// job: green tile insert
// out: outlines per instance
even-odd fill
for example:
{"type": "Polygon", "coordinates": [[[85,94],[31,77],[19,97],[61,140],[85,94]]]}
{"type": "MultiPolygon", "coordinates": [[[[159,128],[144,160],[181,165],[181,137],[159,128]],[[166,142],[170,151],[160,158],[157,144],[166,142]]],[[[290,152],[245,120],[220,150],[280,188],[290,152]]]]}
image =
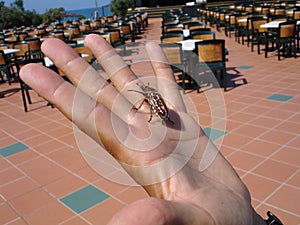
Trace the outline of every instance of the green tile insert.
{"type": "Polygon", "coordinates": [[[273,100],[282,102],[286,102],[293,98],[294,96],[287,95],[281,94],[274,94],[266,98],[269,100],[273,100]]]}
{"type": "Polygon", "coordinates": [[[225,131],[224,131],[212,128],[204,128],[203,130],[206,135],[208,136],[211,141],[214,141],[223,136],[227,134],[229,132],[225,131]]]}
{"type": "Polygon", "coordinates": [[[71,209],[76,213],[80,213],[88,209],[101,202],[110,197],[109,195],[103,192],[95,187],[91,185],[89,185],[85,187],[62,198],[60,200],[71,209]]]}
{"type": "Polygon", "coordinates": [[[18,153],[28,149],[28,146],[27,146],[20,142],[17,142],[17,143],[10,145],[0,149],[0,155],[4,157],[7,157],[18,153]]]}
{"type": "Polygon", "coordinates": [[[253,68],[253,66],[242,65],[240,66],[236,67],[240,69],[247,70],[253,68]]]}

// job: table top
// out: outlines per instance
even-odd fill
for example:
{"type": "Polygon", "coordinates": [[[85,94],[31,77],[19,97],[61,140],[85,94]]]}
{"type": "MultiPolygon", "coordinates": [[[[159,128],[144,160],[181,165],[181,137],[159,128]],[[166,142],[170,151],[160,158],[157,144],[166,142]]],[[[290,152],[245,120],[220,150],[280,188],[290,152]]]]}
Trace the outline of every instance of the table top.
{"type": "MultiPolygon", "coordinates": [[[[49,58],[48,57],[44,57],[45,65],[46,67],[50,67],[54,65],[53,61],[49,58]]],[[[81,58],[86,58],[90,56],[87,54],[81,54],[81,58]]]]}
{"type": "Polygon", "coordinates": [[[184,37],[188,37],[190,34],[190,30],[188,29],[183,29],[183,35],[184,37]]]}
{"type": "Polygon", "coordinates": [[[247,18],[242,18],[238,19],[238,22],[244,23],[247,22],[247,18]]]}
{"type": "MultiPolygon", "coordinates": [[[[263,24],[259,27],[264,28],[279,28],[279,24],[284,22],[286,21],[272,21],[265,24],[263,24]]],[[[298,22],[295,24],[300,25],[300,21],[296,21],[298,22]]]]}
{"type": "Polygon", "coordinates": [[[184,40],[177,43],[180,44],[181,44],[182,48],[182,50],[187,51],[193,51],[195,48],[195,42],[198,42],[203,40],[197,39],[186,39],[188,40],[184,40]]]}
{"type": "Polygon", "coordinates": [[[19,49],[5,49],[3,50],[4,54],[12,54],[16,53],[20,51],[19,49]]]}

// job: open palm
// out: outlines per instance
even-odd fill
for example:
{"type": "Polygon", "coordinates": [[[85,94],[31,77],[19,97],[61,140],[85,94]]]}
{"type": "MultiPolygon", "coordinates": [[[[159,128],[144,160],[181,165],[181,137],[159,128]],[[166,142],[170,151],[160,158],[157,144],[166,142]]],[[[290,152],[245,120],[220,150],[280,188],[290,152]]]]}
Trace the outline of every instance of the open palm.
{"type": "Polygon", "coordinates": [[[99,75],[99,71],[95,70],[75,53],[70,47],[61,41],[54,39],[45,41],[42,46],[43,51],[68,77],[73,83],[66,82],[54,72],[39,65],[28,65],[21,70],[21,78],[41,95],[56,106],[65,116],[71,120],[83,131],[105,148],[112,156],[116,158],[133,179],[144,187],[149,194],[151,198],[143,199],[126,207],[113,217],[110,224],[189,224],[224,224],[235,225],[266,224],[252,208],[248,191],[231,166],[218,151],[205,135],[200,127],[188,113],[180,94],[171,69],[158,45],[152,42],[145,45],[155,74],[151,77],[137,78],[130,68],[128,67],[107,42],[97,35],[89,35],[85,40],[85,45],[92,50],[95,56],[105,71],[105,76],[110,78],[111,83],[99,75]],[[157,89],[162,96],[169,110],[170,120],[161,120],[154,115],[149,123],[150,104],[140,104],[143,100],[144,96],[140,94],[139,82],[157,89]]]}

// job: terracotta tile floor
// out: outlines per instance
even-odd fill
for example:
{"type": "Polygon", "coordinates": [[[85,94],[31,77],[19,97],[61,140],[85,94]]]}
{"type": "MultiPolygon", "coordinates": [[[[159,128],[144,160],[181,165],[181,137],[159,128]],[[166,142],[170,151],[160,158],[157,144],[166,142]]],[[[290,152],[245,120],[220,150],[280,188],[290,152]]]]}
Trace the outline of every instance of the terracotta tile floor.
{"type": "MultiPolygon", "coordinates": [[[[205,92],[188,91],[186,96],[193,100],[201,124],[227,158],[233,165],[249,188],[252,195],[253,205],[260,214],[265,215],[266,210],[273,210],[287,225],[299,225],[300,221],[300,119],[300,58],[286,58],[278,63],[276,55],[269,54],[269,59],[252,51],[245,45],[239,44],[232,38],[225,37],[223,31],[216,32],[217,38],[224,38],[229,51],[227,67],[230,80],[238,85],[225,93],[221,90],[225,103],[226,112],[219,111],[225,108],[220,106],[213,114],[209,104],[218,104],[217,99],[206,99],[205,92]]],[[[33,104],[29,106],[30,112],[24,113],[18,84],[9,85],[5,83],[0,85],[0,127],[0,224],[25,224],[40,225],[43,220],[47,225],[56,224],[105,224],[116,212],[129,203],[147,196],[141,188],[131,187],[113,182],[94,171],[85,161],[77,148],[72,125],[55,109],[46,107],[46,103],[32,91],[33,104]]],[[[151,19],[148,29],[143,32],[141,41],[146,39],[159,41],[161,19],[151,19]]],[[[114,167],[102,167],[108,177],[122,178],[122,174],[114,167]]]]}

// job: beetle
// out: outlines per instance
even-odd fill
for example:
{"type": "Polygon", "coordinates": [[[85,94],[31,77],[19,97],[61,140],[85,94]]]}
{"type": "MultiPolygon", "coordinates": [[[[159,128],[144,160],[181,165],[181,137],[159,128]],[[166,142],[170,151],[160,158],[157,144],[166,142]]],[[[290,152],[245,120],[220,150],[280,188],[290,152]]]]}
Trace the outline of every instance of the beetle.
{"type": "Polygon", "coordinates": [[[157,90],[154,88],[150,87],[148,82],[148,85],[142,84],[137,83],[137,84],[142,90],[143,91],[131,90],[127,90],[130,91],[136,92],[141,94],[145,97],[141,104],[135,109],[140,109],[144,102],[148,103],[150,107],[150,111],[151,115],[148,121],[149,123],[152,119],[153,114],[154,114],[162,120],[165,121],[169,121],[173,126],[174,122],[169,118],[169,111],[164,100],[157,90]]]}

